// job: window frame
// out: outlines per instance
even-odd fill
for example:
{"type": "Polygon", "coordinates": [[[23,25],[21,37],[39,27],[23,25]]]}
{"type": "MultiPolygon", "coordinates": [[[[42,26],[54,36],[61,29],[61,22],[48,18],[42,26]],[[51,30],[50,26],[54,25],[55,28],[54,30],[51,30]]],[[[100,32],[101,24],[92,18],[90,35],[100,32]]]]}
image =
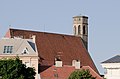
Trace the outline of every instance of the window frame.
{"type": "Polygon", "coordinates": [[[78,35],[82,34],[81,33],[81,25],[78,25],[78,35]]]}
{"type": "Polygon", "coordinates": [[[13,46],[4,46],[4,50],[3,53],[8,54],[13,53],[13,46]]]}

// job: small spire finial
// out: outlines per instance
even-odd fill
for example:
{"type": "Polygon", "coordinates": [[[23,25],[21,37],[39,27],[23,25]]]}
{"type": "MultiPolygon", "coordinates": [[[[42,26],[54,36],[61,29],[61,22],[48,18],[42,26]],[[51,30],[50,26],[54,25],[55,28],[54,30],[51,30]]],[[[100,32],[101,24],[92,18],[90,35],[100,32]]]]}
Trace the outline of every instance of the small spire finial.
{"type": "Polygon", "coordinates": [[[81,12],[79,15],[82,16],[81,12]]]}
{"type": "Polygon", "coordinates": [[[9,25],[9,28],[11,28],[11,25],[9,25]]]}

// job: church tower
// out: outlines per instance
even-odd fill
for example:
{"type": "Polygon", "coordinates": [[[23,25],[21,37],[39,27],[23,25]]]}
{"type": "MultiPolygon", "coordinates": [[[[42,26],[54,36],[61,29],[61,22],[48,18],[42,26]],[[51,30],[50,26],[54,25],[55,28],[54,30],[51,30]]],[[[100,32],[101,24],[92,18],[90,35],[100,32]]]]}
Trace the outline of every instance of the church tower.
{"type": "Polygon", "coordinates": [[[77,36],[81,37],[84,44],[87,50],[88,48],[88,17],[86,16],[77,16],[73,17],[73,23],[74,35],[77,36]]]}

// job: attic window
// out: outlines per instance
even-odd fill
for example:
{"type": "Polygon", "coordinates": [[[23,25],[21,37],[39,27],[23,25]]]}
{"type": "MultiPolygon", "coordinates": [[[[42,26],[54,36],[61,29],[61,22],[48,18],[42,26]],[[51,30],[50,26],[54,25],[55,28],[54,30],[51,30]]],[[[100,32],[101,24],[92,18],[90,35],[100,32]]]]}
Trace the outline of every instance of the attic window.
{"type": "Polygon", "coordinates": [[[13,46],[4,46],[4,52],[2,53],[12,53],[13,51],[13,46]]]}
{"type": "Polygon", "coordinates": [[[22,53],[23,54],[28,54],[28,48],[25,48],[22,53]]]}
{"type": "Polygon", "coordinates": [[[23,53],[26,54],[27,54],[27,51],[25,49],[23,53]]]}

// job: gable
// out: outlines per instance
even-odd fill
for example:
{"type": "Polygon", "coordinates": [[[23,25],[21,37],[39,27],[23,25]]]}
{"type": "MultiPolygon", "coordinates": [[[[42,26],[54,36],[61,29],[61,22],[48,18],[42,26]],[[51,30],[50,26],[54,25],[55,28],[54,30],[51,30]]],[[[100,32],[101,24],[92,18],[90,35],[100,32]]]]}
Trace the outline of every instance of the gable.
{"type": "MultiPolygon", "coordinates": [[[[27,40],[23,40],[23,41],[19,47],[16,52],[19,54],[21,53],[23,55],[37,55],[36,50],[35,52],[35,47],[33,50],[33,47],[27,42],[31,42],[27,40]]],[[[33,44],[34,44],[34,43],[33,42],[33,44]]]]}
{"type": "Polygon", "coordinates": [[[25,39],[11,39],[11,38],[3,38],[3,39],[0,39],[0,53],[1,55],[10,55],[11,54],[11,55],[22,55],[23,52],[26,51],[26,54],[28,54],[28,55],[37,55],[36,50],[35,50],[35,44],[34,43],[32,43],[32,41],[29,41],[29,42],[31,42],[32,44],[34,44],[32,47],[28,42],[28,40],[25,39]],[[34,45],[34,48],[33,48],[34,45]]]}

